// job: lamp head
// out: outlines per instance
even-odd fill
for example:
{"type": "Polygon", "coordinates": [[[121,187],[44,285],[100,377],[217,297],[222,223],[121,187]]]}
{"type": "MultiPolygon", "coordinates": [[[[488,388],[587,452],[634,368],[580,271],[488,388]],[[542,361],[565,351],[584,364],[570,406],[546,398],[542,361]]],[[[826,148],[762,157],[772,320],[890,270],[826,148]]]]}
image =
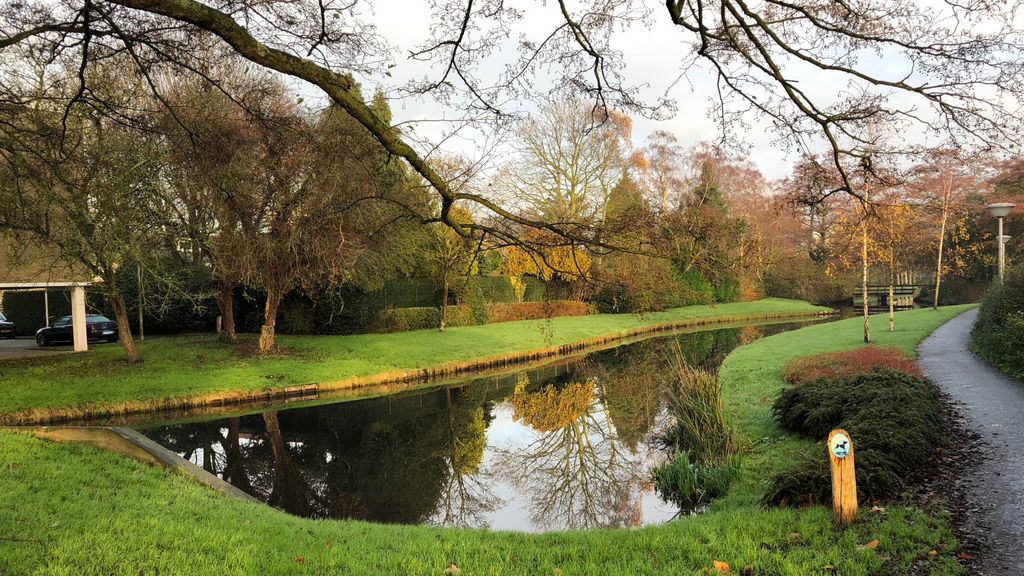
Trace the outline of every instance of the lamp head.
{"type": "Polygon", "coordinates": [[[987,209],[992,216],[998,218],[1002,218],[1008,216],[1012,211],[1015,205],[1011,203],[995,203],[986,206],[987,209]]]}

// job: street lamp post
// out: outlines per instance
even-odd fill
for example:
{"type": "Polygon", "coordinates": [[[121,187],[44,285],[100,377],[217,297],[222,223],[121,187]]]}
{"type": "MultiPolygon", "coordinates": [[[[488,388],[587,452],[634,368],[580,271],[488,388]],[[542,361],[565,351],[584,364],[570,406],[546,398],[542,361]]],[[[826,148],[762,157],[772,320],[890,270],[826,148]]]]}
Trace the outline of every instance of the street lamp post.
{"type": "Polygon", "coordinates": [[[1015,206],[1013,203],[994,203],[986,207],[992,216],[998,218],[998,234],[997,238],[998,250],[998,274],[999,282],[1002,283],[1005,269],[1005,243],[1008,238],[1004,236],[1003,229],[1003,219],[1010,214],[1015,206]]]}

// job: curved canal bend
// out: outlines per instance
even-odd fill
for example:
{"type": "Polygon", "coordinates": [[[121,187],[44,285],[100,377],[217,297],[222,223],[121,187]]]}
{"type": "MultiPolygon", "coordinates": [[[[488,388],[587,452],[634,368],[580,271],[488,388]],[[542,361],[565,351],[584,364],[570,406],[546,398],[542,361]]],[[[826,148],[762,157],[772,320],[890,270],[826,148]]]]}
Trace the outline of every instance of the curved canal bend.
{"type": "Polygon", "coordinates": [[[715,369],[734,347],[768,335],[808,325],[804,322],[738,327],[656,337],[519,373],[440,385],[383,396],[301,408],[282,407],[244,416],[139,427],[143,434],[257,498],[290,513],[310,517],[347,518],[386,523],[423,524],[531,531],[637,526],[664,522],[679,514],[679,508],[661,499],[654,489],[649,471],[666,456],[656,440],[667,424],[666,383],[673,360],[679,353],[689,365],[715,369]]]}

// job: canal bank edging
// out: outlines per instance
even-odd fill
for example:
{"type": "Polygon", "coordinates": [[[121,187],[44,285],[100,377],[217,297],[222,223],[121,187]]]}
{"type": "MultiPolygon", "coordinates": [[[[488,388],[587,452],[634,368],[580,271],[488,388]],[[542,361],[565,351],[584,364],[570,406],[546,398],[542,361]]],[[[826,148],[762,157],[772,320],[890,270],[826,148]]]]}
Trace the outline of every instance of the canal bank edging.
{"type": "Polygon", "coordinates": [[[487,356],[463,362],[442,364],[417,370],[399,370],[318,383],[270,388],[252,391],[239,391],[151,400],[128,401],[106,405],[88,405],[64,408],[34,408],[0,415],[0,425],[13,426],[44,425],[136,414],[186,410],[196,408],[233,406],[278,400],[288,402],[303,400],[315,400],[323,392],[393,384],[421,384],[446,378],[490,371],[588,352],[635,338],[689,328],[718,326],[732,323],[768,320],[797,320],[833,316],[836,310],[815,312],[778,313],[743,315],[730,315],[674,321],[645,326],[561,345],[505,354],[487,356]]]}
{"type": "Polygon", "coordinates": [[[179,472],[192,478],[206,486],[231,497],[242,500],[256,502],[260,501],[236,487],[167,449],[134,430],[126,427],[66,426],[41,427],[5,427],[6,430],[30,434],[41,439],[58,442],[68,442],[88,444],[96,448],[136,459],[148,464],[164,467],[179,472]]]}

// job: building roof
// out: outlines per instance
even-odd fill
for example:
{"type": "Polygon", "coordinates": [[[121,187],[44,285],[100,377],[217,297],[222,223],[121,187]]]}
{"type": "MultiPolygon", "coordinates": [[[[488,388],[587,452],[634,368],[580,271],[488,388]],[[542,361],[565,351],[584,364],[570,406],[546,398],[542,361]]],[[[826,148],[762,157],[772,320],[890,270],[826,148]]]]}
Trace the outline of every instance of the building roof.
{"type": "Polygon", "coordinates": [[[25,240],[0,235],[0,290],[22,288],[62,287],[92,284],[93,278],[80,266],[73,266],[61,258],[60,251],[55,247],[37,239],[25,240]]]}

